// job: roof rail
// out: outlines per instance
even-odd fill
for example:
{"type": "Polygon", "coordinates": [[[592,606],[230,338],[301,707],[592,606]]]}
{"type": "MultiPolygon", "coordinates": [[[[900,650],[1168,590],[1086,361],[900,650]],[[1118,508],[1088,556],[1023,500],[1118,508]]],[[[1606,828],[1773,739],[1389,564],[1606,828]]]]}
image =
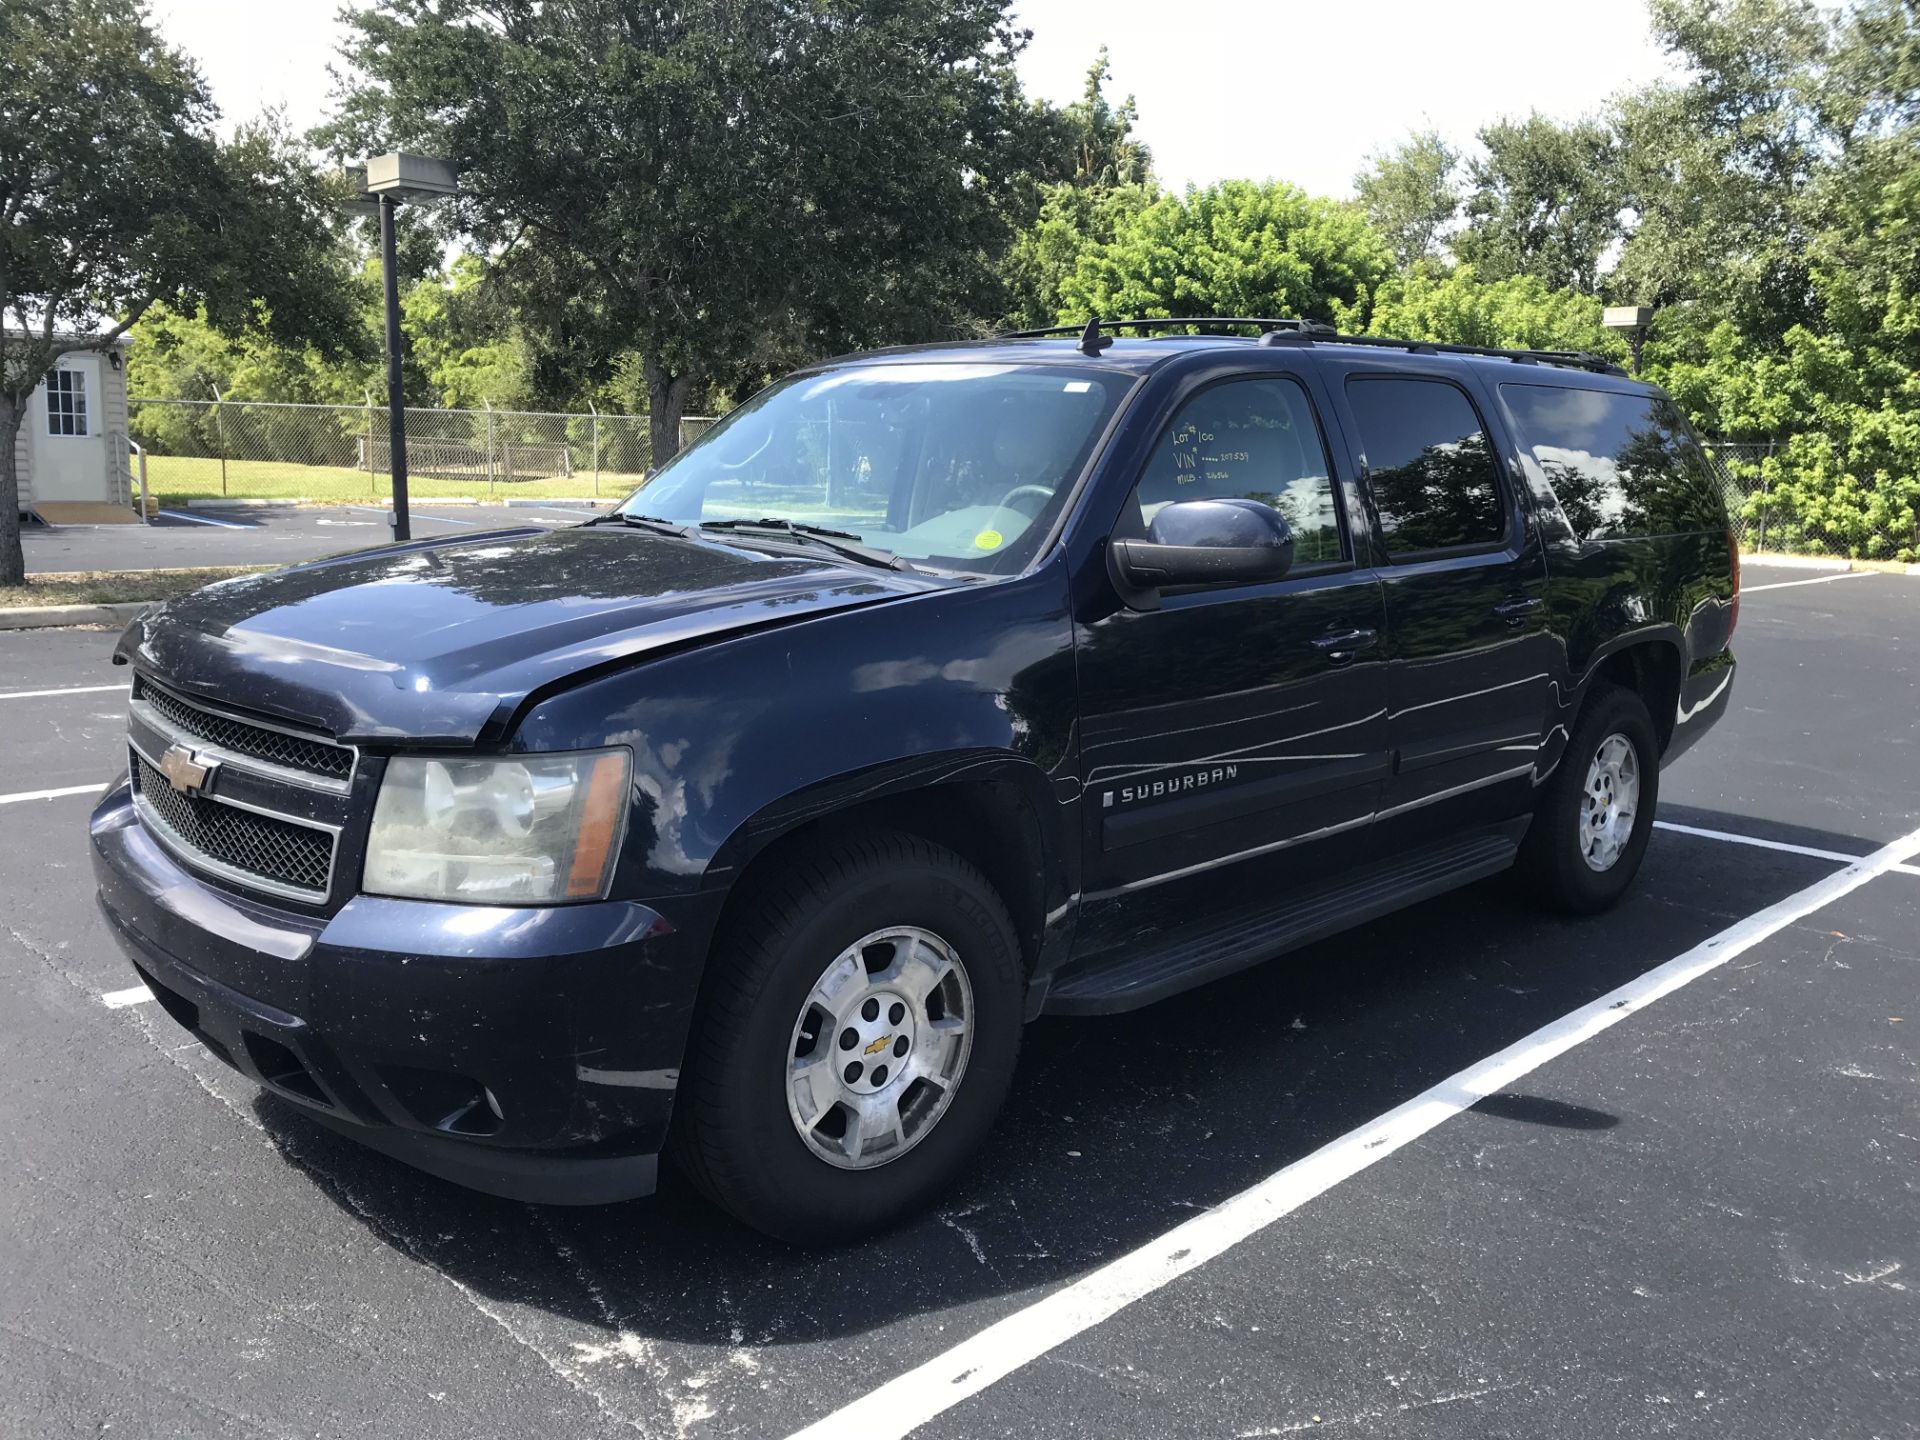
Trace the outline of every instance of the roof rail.
{"type": "Polygon", "coordinates": [[[1320,322],[1293,317],[1200,317],[1145,318],[1111,321],[1094,317],[1082,325],[1067,325],[1005,332],[1001,338],[1038,338],[1077,335],[1083,352],[1096,356],[1106,343],[1102,330],[1152,331],[1198,327],[1256,326],[1262,331],[1257,343],[1265,346],[1329,343],[1396,349],[1415,354],[1451,354],[1503,359],[1522,364],[1548,364],[1625,377],[1628,371],[1602,356],[1586,351],[1489,347],[1338,333],[1333,327],[1320,322]]]}
{"type": "Polygon", "coordinates": [[[1096,316],[1084,324],[1067,325],[1003,332],[1001,338],[1039,338],[1057,336],[1085,336],[1089,333],[1124,329],[1131,330],[1173,329],[1191,326],[1258,326],[1265,333],[1277,330],[1288,330],[1333,336],[1333,328],[1318,322],[1291,317],[1223,317],[1219,316],[1160,318],[1139,318],[1128,320],[1106,320],[1096,316]]]}

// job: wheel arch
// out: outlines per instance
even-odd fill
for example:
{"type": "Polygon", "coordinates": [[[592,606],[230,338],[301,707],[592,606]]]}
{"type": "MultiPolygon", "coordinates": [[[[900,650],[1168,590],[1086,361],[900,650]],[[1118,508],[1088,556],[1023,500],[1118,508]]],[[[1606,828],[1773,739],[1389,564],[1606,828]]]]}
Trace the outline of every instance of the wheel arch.
{"type": "Polygon", "coordinates": [[[1599,649],[1589,661],[1578,689],[1579,703],[1575,709],[1575,717],[1603,684],[1617,685],[1638,694],[1650,714],[1661,753],[1665,753],[1673,737],[1677,721],[1685,663],[1679,635],[1656,631],[1619,637],[1599,649]]]}

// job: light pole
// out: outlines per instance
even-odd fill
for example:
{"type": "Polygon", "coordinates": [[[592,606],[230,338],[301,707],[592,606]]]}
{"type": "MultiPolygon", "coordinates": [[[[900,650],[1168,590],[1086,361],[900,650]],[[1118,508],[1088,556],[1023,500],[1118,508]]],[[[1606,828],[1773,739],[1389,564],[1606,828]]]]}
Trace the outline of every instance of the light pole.
{"type": "Polygon", "coordinates": [[[1604,328],[1625,332],[1630,348],[1632,373],[1637,376],[1640,371],[1644,340],[1653,315],[1653,308],[1645,306],[1607,306],[1603,313],[1604,328]]]}
{"type": "Polygon", "coordinates": [[[398,289],[395,222],[398,206],[409,201],[423,203],[456,194],[456,174],[448,162],[429,157],[397,152],[369,158],[365,166],[364,192],[377,201],[380,227],[385,315],[385,341],[393,511],[391,521],[396,542],[410,539],[400,317],[398,289]]]}

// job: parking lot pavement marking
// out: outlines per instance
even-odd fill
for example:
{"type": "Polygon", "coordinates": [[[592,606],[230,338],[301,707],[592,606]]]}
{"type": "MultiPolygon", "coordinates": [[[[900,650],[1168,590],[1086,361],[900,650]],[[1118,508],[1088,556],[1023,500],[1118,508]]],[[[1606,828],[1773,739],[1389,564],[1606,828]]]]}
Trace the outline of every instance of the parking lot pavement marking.
{"type": "Polygon", "coordinates": [[[8,692],[0,692],[0,700],[21,699],[118,691],[123,692],[129,688],[127,684],[117,684],[54,688],[8,692]]]}
{"type": "Polygon", "coordinates": [[[1894,871],[1903,875],[1920,876],[1920,865],[1908,864],[1903,864],[1892,867],[1894,871]]]}
{"type": "Polygon", "coordinates": [[[104,993],[100,997],[102,1004],[109,1008],[122,1008],[147,1002],[155,999],[152,993],[144,984],[117,991],[104,993]]]}
{"type": "MultiPolygon", "coordinates": [[[[479,522],[455,519],[448,517],[426,513],[410,508],[411,519],[428,520],[470,528],[476,526],[479,522]]],[[[356,506],[348,506],[348,510],[360,513],[369,513],[389,515],[389,511],[372,507],[356,506]]]]}
{"type": "Polygon", "coordinates": [[[1874,577],[1880,572],[1868,571],[1855,572],[1851,571],[1781,582],[1773,582],[1757,585],[1742,585],[1741,590],[1742,595],[1773,589],[1827,583],[1834,581],[1874,577]]]}
{"type": "MultiPolygon", "coordinates": [[[[1739,844],[1850,864],[1862,857],[1853,854],[1788,843],[1655,819],[1654,828],[1696,837],[1739,844]]],[[[1891,868],[1900,869],[1905,867],[1896,866],[1891,868]]]]}
{"type": "Polygon", "coordinates": [[[197,524],[222,528],[252,529],[256,527],[247,523],[218,519],[178,510],[162,509],[159,513],[172,519],[197,524]]]}
{"type": "Polygon", "coordinates": [[[0,795],[0,806],[38,800],[48,800],[76,795],[97,793],[107,788],[106,782],[84,785],[0,795]]]}
{"type": "Polygon", "coordinates": [[[867,1440],[898,1440],[964,1400],[1270,1226],[1305,1204],[1552,1060],[1719,967],[1785,928],[1920,855],[1920,830],[1916,830],[1702,941],[1696,946],[1465,1069],[1159,1237],[976,1333],[925,1363],[793,1434],[789,1440],[826,1440],[857,1433],[867,1440]]]}

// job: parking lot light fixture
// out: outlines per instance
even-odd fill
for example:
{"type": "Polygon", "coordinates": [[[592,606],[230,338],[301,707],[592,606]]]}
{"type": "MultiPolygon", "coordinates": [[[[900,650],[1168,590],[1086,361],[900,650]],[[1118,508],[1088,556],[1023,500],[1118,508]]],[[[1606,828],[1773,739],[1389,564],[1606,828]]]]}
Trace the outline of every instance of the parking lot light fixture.
{"type": "Polygon", "coordinates": [[[393,537],[399,542],[410,539],[400,317],[397,276],[395,214],[402,203],[430,203],[457,193],[457,175],[450,164],[434,157],[395,152],[370,158],[365,162],[363,194],[378,205],[382,259],[388,396],[393,537]]]}
{"type": "Polygon", "coordinates": [[[1643,343],[1653,315],[1652,306],[1609,306],[1604,309],[1602,322],[1605,328],[1625,333],[1630,347],[1632,371],[1636,376],[1640,373],[1643,343]]]}

